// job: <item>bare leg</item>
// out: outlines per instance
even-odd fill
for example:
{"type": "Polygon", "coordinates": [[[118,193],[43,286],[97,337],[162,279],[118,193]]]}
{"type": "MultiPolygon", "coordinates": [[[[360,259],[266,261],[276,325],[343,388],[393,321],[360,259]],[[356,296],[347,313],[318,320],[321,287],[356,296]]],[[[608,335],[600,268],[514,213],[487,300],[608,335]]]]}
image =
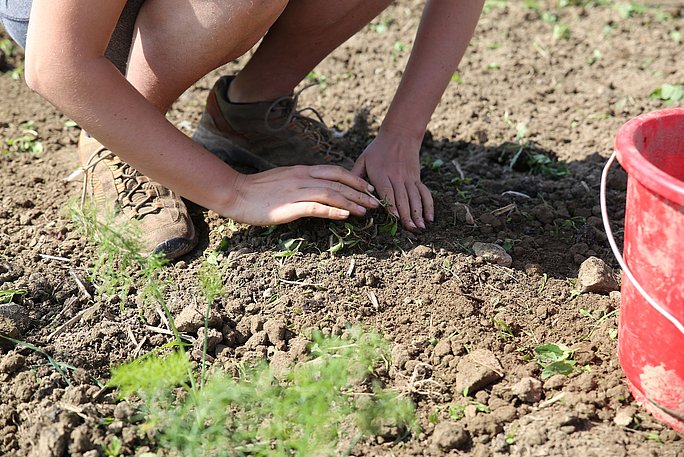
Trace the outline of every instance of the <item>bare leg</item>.
{"type": "Polygon", "coordinates": [[[290,93],[320,61],[379,14],[390,4],[392,0],[330,0],[323,2],[319,0],[290,0],[288,5],[265,37],[257,51],[232,83],[229,90],[229,98],[235,102],[251,102],[272,100],[290,93]]]}
{"type": "Polygon", "coordinates": [[[212,70],[244,54],[266,33],[287,6],[287,0],[235,0],[231,1],[181,0],[146,0],[137,18],[135,34],[126,77],[133,86],[162,112],[166,112],[172,103],[189,87],[212,70]]]}

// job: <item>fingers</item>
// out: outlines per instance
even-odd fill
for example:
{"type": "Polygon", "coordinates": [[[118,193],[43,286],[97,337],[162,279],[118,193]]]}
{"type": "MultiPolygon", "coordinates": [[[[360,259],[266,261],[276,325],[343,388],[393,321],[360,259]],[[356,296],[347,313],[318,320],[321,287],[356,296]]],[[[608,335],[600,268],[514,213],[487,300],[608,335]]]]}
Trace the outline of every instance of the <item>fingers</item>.
{"type": "Polygon", "coordinates": [[[413,222],[412,215],[411,200],[404,184],[402,183],[393,186],[396,207],[399,214],[399,219],[404,227],[411,232],[420,232],[419,227],[413,222]]]}
{"type": "Polygon", "coordinates": [[[355,163],[351,171],[352,174],[356,176],[361,177],[366,176],[366,172],[365,161],[361,156],[355,163]]]}
{"type": "Polygon", "coordinates": [[[418,190],[421,196],[423,207],[423,213],[425,218],[429,223],[434,222],[434,204],[432,194],[428,188],[422,182],[418,184],[418,190]]]}
{"type": "Polygon", "coordinates": [[[315,166],[305,167],[309,174],[313,178],[338,182],[354,189],[362,193],[374,191],[374,187],[359,176],[355,175],[341,167],[329,165],[321,165],[315,166]]]}
{"type": "Polygon", "coordinates": [[[287,223],[303,217],[313,217],[336,220],[343,220],[349,217],[350,212],[346,210],[326,205],[321,203],[307,201],[294,203],[275,209],[271,215],[272,219],[281,223],[287,223]]]}

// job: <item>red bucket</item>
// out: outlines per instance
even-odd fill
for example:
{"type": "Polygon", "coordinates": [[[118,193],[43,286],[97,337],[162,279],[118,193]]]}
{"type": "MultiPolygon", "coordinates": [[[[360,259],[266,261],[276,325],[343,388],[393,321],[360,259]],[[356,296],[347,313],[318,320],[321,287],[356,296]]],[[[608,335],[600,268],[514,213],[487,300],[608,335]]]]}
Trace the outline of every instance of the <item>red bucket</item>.
{"type": "Polygon", "coordinates": [[[654,416],[680,432],[684,432],[684,305],[684,107],[653,112],[632,119],[619,130],[614,153],[604,169],[601,185],[601,202],[604,222],[611,246],[623,270],[618,347],[619,359],[634,397],[654,416]],[[611,232],[606,211],[605,188],[607,173],[615,157],[628,174],[624,237],[624,260],[620,254],[611,232]]]}

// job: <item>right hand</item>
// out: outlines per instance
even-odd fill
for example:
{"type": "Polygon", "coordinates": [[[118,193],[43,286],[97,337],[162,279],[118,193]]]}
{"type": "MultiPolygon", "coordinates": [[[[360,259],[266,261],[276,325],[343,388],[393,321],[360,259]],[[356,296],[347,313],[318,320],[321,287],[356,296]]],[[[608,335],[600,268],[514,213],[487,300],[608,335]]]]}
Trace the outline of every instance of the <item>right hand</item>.
{"type": "Polygon", "coordinates": [[[379,202],[369,195],[374,189],[367,181],[338,166],[324,165],[281,167],[250,175],[240,175],[233,190],[235,194],[223,216],[228,217],[242,223],[258,226],[283,224],[304,217],[314,217],[338,220],[346,219],[349,215],[363,216],[367,209],[379,207],[379,202]]]}

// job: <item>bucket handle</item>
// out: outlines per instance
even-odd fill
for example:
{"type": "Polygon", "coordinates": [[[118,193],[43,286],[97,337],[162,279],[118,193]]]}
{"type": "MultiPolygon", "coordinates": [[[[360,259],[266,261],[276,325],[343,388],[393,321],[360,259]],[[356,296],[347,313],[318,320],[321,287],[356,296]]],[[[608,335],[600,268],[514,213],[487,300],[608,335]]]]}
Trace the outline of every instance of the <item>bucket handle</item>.
{"type": "Polygon", "coordinates": [[[613,235],[608,214],[606,200],[606,188],[608,172],[616,158],[616,151],[614,151],[607,162],[602,171],[600,187],[600,204],[603,223],[610,246],[620,266],[632,284],[648,303],[658,312],[669,321],[684,335],[684,325],[663,307],[656,302],[644,289],[637,280],[627,265],[618,247],[613,235]]]}

